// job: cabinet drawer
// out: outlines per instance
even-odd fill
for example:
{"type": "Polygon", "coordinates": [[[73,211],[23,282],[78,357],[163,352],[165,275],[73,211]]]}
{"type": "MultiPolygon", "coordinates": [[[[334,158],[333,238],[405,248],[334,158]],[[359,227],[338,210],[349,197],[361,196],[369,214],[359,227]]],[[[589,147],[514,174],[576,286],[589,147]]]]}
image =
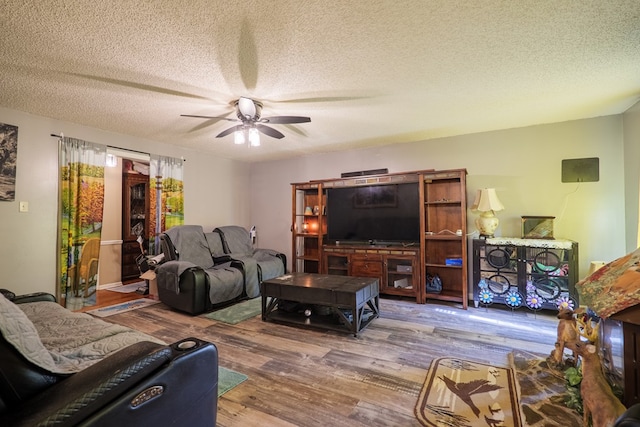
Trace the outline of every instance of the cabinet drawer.
{"type": "Polygon", "coordinates": [[[383,270],[381,261],[375,261],[353,260],[351,267],[352,268],[351,275],[356,276],[373,277],[377,277],[382,275],[383,270]]]}
{"type": "Polygon", "coordinates": [[[377,261],[381,262],[383,257],[383,255],[378,253],[356,253],[351,256],[351,260],[354,262],[365,261],[377,261]]]}

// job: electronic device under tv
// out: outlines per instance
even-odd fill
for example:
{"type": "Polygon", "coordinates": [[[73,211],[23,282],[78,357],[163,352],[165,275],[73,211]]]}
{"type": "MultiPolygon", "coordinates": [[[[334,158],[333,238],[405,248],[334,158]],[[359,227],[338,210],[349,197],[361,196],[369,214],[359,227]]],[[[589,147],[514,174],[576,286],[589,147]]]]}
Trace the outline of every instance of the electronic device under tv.
{"type": "Polygon", "coordinates": [[[420,238],[420,211],[418,182],[407,183],[337,188],[331,188],[327,190],[327,240],[339,243],[360,243],[381,245],[399,243],[418,243],[420,238]]]}

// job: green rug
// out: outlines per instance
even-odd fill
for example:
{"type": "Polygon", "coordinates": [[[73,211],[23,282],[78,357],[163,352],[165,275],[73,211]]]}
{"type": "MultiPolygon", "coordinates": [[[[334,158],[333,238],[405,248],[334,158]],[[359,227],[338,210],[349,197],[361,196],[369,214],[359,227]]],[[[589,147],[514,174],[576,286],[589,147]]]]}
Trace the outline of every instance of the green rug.
{"type": "Polygon", "coordinates": [[[246,375],[236,372],[232,370],[220,367],[218,369],[218,398],[222,395],[238,385],[248,379],[246,375]]]}
{"type": "Polygon", "coordinates": [[[223,322],[229,324],[236,324],[253,317],[261,313],[261,296],[253,299],[244,301],[222,309],[206,314],[205,317],[214,320],[223,322]]]}

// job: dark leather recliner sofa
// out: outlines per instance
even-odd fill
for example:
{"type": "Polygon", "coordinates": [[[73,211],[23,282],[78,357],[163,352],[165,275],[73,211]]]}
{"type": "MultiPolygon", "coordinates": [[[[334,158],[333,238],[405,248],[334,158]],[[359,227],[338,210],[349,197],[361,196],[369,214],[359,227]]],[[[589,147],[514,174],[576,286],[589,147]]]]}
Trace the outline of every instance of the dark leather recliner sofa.
{"type": "MultiPolygon", "coordinates": [[[[50,372],[30,362],[4,335],[0,335],[0,425],[5,426],[151,426],[185,425],[202,426],[215,426],[217,416],[218,354],[215,345],[195,338],[187,338],[169,345],[163,345],[156,342],[141,341],[118,350],[77,373],[63,374],[50,372]]],[[[56,301],[50,294],[34,294],[26,296],[10,298],[17,304],[48,302],[56,301]]]]}
{"type": "Polygon", "coordinates": [[[614,427],[640,427],[640,403],[636,403],[628,408],[614,423],[614,427]]]}
{"type": "Polygon", "coordinates": [[[195,315],[245,299],[258,297],[260,293],[259,287],[260,281],[283,275],[287,266],[285,255],[275,251],[264,249],[253,249],[250,240],[249,233],[241,227],[236,226],[220,227],[206,234],[200,225],[182,225],[173,227],[160,235],[164,261],[155,268],[159,299],[169,307],[195,315]]]}

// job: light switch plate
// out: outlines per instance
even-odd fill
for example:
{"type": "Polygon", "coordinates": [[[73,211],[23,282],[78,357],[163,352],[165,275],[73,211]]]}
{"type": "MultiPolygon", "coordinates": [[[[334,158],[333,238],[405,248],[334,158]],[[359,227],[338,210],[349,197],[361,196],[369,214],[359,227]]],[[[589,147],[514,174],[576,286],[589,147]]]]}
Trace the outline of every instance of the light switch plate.
{"type": "Polygon", "coordinates": [[[29,208],[29,206],[28,202],[24,201],[20,201],[19,204],[19,211],[22,212],[28,212],[29,208]]]}

